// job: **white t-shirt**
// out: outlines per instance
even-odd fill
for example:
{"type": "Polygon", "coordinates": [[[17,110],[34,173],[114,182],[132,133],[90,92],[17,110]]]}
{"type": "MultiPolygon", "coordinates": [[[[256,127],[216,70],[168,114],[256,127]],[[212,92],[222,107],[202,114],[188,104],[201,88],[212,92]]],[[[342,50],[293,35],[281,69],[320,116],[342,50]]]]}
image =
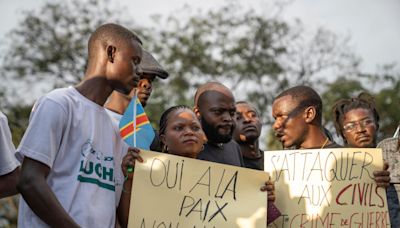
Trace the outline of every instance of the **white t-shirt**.
{"type": "Polygon", "coordinates": [[[9,129],[7,117],[0,111],[0,176],[3,175],[7,174],[11,172],[16,169],[19,165],[18,161],[15,157],[15,148],[12,142],[12,139],[10,129],[9,129]]]}
{"type": "MultiPolygon", "coordinates": [[[[123,184],[123,179],[118,178],[115,174],[120,172],[121,166],[115,161],[120,161],[124,148],[117,131],[103,107],[82,96],[74,87],[55,90],[39,99],[32,110],[29,126],[17,150],[17,156],[21,159],[25,156],[43,163],[51,168],[47,178],[47,182],[61,204],[70,216],[82,227],[114,227],[116,214],[117,196],[115,190],[117,186],[123,184]]],[[[18,227],[48,227],[41,219],[37,217],[21,197],[18,222],[18,227]]]]}
{"type": "MultiPolygon", "coordinates": [[[[112,111],[108,109],[105,109],[107,113],[111,119],[115,128],[119,129],[119,123],[123,115],[120,114],[112,111]]],[[[123,185],[119,185],[115,187],[116,197],[117,195],[116,200],[117,206],[121,197],[123,185]]],[[[123,150],[121,160],[116,160],[116,164],[121,164],[123,156],[125,156],[128,150],[129,146],[129,145],[125,143],[121,137],[120,138],[120,139],[123,143],[126,149],[123,150]]],[[[122,171],[115,174],[119,179],[124,179],[124,176],[122,170],[120,170],[122,171]]]]}
{"type": "Polygon", "coordinates": [[[107,114],[111,117],[113,123],[118,129],[119,127],[119,123],[122,118],[123,115],[120,114],[115,112],[108,109],[106,109],[107,114]]]}

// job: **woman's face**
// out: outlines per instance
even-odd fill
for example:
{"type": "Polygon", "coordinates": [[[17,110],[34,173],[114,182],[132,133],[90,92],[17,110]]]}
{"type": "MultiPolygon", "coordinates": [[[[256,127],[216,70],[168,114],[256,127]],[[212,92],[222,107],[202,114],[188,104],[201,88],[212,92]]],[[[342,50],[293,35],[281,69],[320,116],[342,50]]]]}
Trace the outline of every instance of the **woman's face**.
{"type": "Polygon", "coordinates": [[[168,149],[168,153],[191,158],[196,158],[202,149],[202,147],[205,142],[205,136],[198,119],[195,115],[194,112],[189,109],[179,109],[170,113],[167,120],[167,124],[164,135],[161,135],[161,139],[164,145],[166,145],[168,149]]]}

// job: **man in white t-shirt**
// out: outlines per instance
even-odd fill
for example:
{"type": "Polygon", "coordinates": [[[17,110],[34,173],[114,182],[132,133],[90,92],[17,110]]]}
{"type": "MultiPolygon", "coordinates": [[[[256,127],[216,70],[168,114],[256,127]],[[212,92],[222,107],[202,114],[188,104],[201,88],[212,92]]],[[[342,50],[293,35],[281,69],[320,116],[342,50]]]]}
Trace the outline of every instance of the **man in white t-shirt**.
{"type": "Polygon", "coordinates": [[[33,107],[28,127],[17,151],[17,157],[22,160],[21,174],[18,189],[24,197],[20,201],[18,227],[114,227],[116,219],[117,196],[115,192],[116,186],[123,184],[124,179],[116,174],[121,173],[121,164],[117,163],[122,155],[127,148],[119,138],[118,130],[112,123],[103,106],[112,91],[117,90],[123,93],[129,93],[134,86],[133,81],[141,71],[139,66],[142,54],[141,43],[140,39],[126,28],[115,24],[105,24],[96,29],[89,39],[88,48],[89,57],[87,69],[83,81],[74,87],[57,89],[40,98],[33,107]]]}
{"type": "Polygon", "coordinates": [[[9,129],[7,117],[0,111],[0,198],[7,197],[13,195],[17,193],[16,186],[19,176],[19,165],[20,165],[18,161],[15,157],[15,148],[13,144],[10,129],[9,129]]]}

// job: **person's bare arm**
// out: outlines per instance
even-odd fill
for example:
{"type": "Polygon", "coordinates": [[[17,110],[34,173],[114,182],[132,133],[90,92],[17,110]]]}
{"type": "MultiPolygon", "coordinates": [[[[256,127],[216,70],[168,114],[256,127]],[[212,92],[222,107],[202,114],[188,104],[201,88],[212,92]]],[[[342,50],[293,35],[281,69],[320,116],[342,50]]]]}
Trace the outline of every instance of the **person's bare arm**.
{"type": "Polygon", "coordinates": [[[121,227],[123,228],[127,227],[128,223],[129,215],[130,202],[131,194],[132,188],[131,190],[132,184],[132,179],[128,180],[125,181],[123,185],[123,191],[120,200],[117,210],[117,214],[121,227]]]}
{"type": "Polygon", "coordinates": [[[9,173],[0,177],[0,198],[2,198],[14,195],[18,193],[17,189],[16,187],[19,180],[20,171],[20,167],[17,167],[16,169],[9,173]]]}
{"type": "Polygon", "coordinates": [[[17,188],[29,206],[36,215],[51,227],[79,227],[68,214],[64,209],[56,197],[48,184],[47,185],[46,179],[50,171],[49,167],[42,163],[32,159],[25,157],[22,165],[20,179],[17,188]]]}
{"type": "Polygon", "coordinates": [[[127,155],[124,157],[121,166],[123,172],[125,177],[127,177],[125,181],[124,181],[122,194],[120,200],[117,210],[117,214],[121,227],[127,227],[128,223],[129,215],[130,203],[132,187],[133,176],[133,172],[129,172],[127,171],[128,167],[134,167],[135,161],[143,162],[143,158],[139,155],[139,149],[135,148],[130,148],[127,155]]]}

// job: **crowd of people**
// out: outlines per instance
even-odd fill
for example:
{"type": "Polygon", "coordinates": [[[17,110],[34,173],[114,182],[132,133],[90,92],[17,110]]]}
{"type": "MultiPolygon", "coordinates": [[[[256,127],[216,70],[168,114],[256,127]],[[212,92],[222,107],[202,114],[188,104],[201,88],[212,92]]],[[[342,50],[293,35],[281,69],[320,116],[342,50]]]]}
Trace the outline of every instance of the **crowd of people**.
{"type": "MultiPolygon", "coordinates": [[[[134,167],[135,163],[143,161],[138,148],[132,148],[125,144],[119,135],[118,123],[135,92],[145,108],[154,89],[152,83],[156,78],[165,79],[170,76],[151,54],[142,48],[142,41],[135,33],[119,25],[105,24],[96,29],[88,41],[88,64],[82,81],[74,86],[54,90],[40,98],[33,106],[28,127],[17,149],[13,146],[6,116],[0,113],[0,198],[20,193],[18,227],[126,227],[128,221],[133,173],[128,171],[128,167],[134,167]]],[[[161,117],[156,135],[150,148],[154,151],[264,171],[264,154],[259,142],[262,124],[259,111],[248,101],[236,101],[233,92],[220,82],[208,82],[199,86],[195,94],[193,108],[178,104],[166,110],[161,117]]],[[[322,123],[322,99],[312,87],[300,85],[285,90],[275,97],[272,106],[272,115],[275,120],[272,127],[283,149],[317,149],[346,147],[377,148],[377,135],[379,128],[379,115],[370,97],[364,95],[354,98],[340,100],[332,107],[333,120],[338,135],[343,138],[344,145],[339,145],[328,134],[322,123]]],[[[373,172],[377,185],[386,188],[391,222],[394,227],[400,226],[400,208],[395,184],[390,181],[387,160],[383,169],[373,172]]],[[[265,191],[268,204],[273,204],[276,194],[273,182],[267,179],[260,190],[265,191]]],[[[400,150],[400,140],[397,140],[397,150],[400,150]]]]}

